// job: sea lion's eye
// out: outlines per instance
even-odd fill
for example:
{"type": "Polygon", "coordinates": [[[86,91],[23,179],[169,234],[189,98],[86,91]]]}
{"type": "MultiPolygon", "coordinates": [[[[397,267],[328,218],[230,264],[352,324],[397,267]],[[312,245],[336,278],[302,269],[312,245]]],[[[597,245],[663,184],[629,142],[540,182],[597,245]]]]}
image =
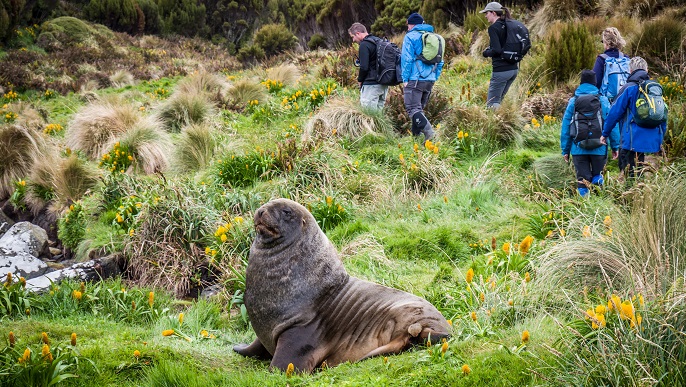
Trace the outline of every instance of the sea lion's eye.
{"type": "Polygon", "coordinates": [[[287,217],[291,217],[292,215],[292,210],[287,208],[282,210],[283,214],[287,217]]]}

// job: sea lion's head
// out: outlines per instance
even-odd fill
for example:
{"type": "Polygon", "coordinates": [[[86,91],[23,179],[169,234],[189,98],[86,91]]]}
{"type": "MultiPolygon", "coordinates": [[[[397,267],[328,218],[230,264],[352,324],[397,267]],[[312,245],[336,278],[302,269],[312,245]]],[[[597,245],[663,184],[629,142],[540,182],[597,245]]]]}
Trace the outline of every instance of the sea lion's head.
{"type": "Polygon", "coordinates": [[[265,248],[269,248],[278,245],[288,245],[301,238],[309,224],[315,221],[307,209],[301,205],[289,199],[275,199],[263,205],[255,212],[254,219],[254,224],[256,232],[255,243],[258,247],[265,248]]]}

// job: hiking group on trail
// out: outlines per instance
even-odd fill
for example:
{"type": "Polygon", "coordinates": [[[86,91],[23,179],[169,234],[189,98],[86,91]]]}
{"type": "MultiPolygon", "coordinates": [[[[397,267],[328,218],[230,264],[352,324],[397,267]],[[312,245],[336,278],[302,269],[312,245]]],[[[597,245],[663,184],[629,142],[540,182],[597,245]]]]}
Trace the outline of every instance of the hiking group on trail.
{"type": "MultiPolygon", "coordinates": [[[[626,42],[616,27],[607,27],[601,33],[604,51],[597,55],[593,70],[587,69],[582,71],[579,85],[568,102],[563,116],[560,137],[562,156],[566,162],[572,161],[576,171],[577,191],[582,197],[588,196],[593,188],[603,187],[609,147],[613,159],[617,159],[620,171],[630,177],[634,176],[636,167],[645,162],[645,153],[656,153],[662,150],[668,111],[662,95],[662,86],[648,75],[646,61],[640,57],[631,58],[622,52],[626,42]]],[[[359,44],[359,70],[360,102],[363,107],[383,109],[389,86],[403,84],[403,100],[406,112],[412,123],[411,132],[413,136],[424,135],[425,142],[436,135],[424,111],[435,83],[440,77],[444,64],[445,40],[416,12],[407,17],[407,29],[401,49],[387,39],[370,35],[362,23],[354,23],[348,31],[354,42],[359,44]]],[[[486,103],[487,108],[497,110],[519,72],[519,63],[531,47],[528,28],[512,18],[509,10],[497,2],[489,2],[481,12],[488,22],[489,45],[481,54],[492,60],[492,71],[486,103]]]]}

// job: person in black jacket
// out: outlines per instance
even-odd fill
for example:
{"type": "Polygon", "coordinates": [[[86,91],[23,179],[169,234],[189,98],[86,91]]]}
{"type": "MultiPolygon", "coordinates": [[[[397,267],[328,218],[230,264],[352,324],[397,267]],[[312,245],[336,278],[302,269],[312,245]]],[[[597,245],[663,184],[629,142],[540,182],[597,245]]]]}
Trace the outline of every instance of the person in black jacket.
{"type": "Polygon", "coordinates": [[[349,28],[348,32],[353,41],[359,44],[359,65],[358,84],[360,87],[360,102],[363,107],[368,107],[378,109],[383,109],[388,91],[388,85],[382,85],[377,83],[377,42],[379,38],[369,34],[363,24],[359,23],[355,23],[349,28]]]}
{"type": "Polygon", "coordinates": [[[484,57],[491,57],[493,69],[488,92],[487,105],[490,108],[495,109],[499,107],[503,98],[516,78],[519,70],[518,63],[510,63],[501,58],[506,40],[506,25],[505,20],[512,19],[509,10],[497,2],[490,2],[486,6],[480,13],[484,13],[486,18],[491,25],[487,28],[490,40],[489,47],[482,53],[484,57]]]}

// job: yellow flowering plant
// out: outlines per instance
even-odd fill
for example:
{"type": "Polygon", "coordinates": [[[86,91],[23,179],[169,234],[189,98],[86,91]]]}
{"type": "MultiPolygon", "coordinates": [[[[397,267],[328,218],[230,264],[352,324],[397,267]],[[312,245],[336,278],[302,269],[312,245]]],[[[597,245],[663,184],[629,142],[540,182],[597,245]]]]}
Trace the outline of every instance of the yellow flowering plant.
{"type": "Polygon", "coordinates": [[[256,181],[262,179],[268,179],[274,171],[275,156],[273,152],[257,147],[255,150],[244,155],[234,155],[218,160],[215,164],[215,176],[218,183],[227,185],[233,188],[240,187],[247,187],[251,185],[256,181]]]}
{"type": "MultiPolygon", "coordinates": [[[[12,385],[23,386],[44,386],[55,385],[66,379],[78,377],[79,372],[86,366],[97,372],[97,368],[92,360],[81,355],[75,346],[68,342],[55,345],[47,344],[43,341],[36,343],[23,343],[20,336],[14,347],[8,347],[0,351],[0,375],[12,385]]],[[[76,336],[72,334],[74,341],[76,336]]]]}
{"type": "Polygon", "coordinates": [[[111,150],[107,153],[103,155],[98,165],[99,167],[107,170],[114,174],[121,173],[125,173],[128,169],[135,161],[135,159],[126,145],[122,145],[120,142],[116,142],[111,150]]]}
{"type": "Polygon", "coordinates": [[[26,181],[23,179],[13,182],[14,190],[10,196],[9,201],[14,207],[22,210],[26,210],[26,204],[24,200],[26,193],[26,181]]]}
{"type": "Polygon", "coordinates": [[[7,316],[12,317],[24,314],[25,310],[36,306],[36,296],[26,288],[26,280],[22,277],[13,276],[11,272],[9,272],[0,286],[0,318],[7,316]]]}
{"type": "Polygon", "coordinates": [[[87,222],[87,216],[81,201],[77,201],[71,204],[58,221],[58,235],[64,246],[73,250],[77,248],[79,243],[84,239],[87,222]]]}
{"type": "Polygon", "coordinates": [[[317,222],[324,232],[325,231],[332,229],[341,223],[348,221],[350,218],[350,212],[340,203],[338,199],[332,196],[327,196],[322,200],[318,201],[308,206],[308,208],[317,221],[317,222]]]}

